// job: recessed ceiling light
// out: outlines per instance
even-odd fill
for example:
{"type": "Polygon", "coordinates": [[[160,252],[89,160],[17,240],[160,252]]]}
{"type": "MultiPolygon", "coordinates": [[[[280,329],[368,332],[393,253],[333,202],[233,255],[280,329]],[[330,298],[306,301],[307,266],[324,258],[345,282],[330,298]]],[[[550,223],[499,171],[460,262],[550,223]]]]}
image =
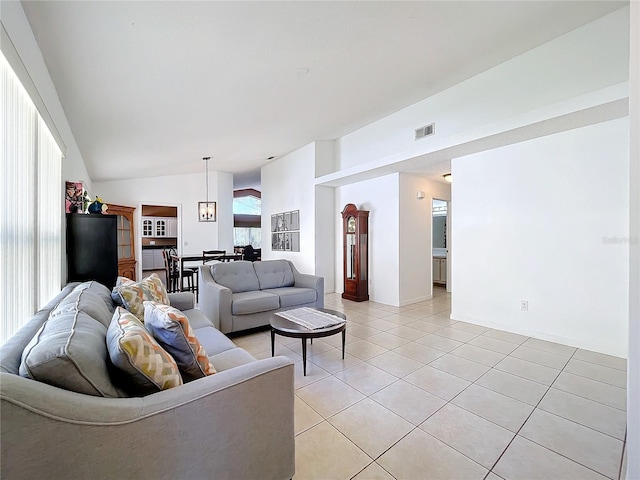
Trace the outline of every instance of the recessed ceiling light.
{"type": "Polygon", "coordinates": [[[298,76],[305,76],[310,73],[308,72],[310,71],[309,68],[305,67],[299,67],[301,68],[297,68],[296,72],[298,76]]]}
{"type": "Polygon", "coordinates": [[[271,156],[267,158],[267,161],[273,160],[275,157],[276,156],[271,156]]]}

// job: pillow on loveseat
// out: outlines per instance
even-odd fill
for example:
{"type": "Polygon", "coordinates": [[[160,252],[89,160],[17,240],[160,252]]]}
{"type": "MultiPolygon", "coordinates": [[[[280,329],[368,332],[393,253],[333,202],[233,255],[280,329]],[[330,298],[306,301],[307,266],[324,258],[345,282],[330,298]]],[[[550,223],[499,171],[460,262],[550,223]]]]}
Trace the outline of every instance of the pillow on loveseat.
{"type": "Polygon", "coordinates": [[[173,307],[156,302],[144,301],[145,313],[145,327],[162,346],[171,354],[177,363],[185,382],[211,375],[216,373],[214,366],[210,363],[204,347],[200,344],[191,327],[188,318],[180,311],[173,307]]]}
{"type": "Polygon", "coordinates": [[[123,277],[121,281],[114,286],[112,293],[112,298],[116,304],[121,306],[135,315],[140,321],[144,322],[144,301],[155,301],[166,305],[170,305],[165,285],[155,272],[148,277],[138,282],[132,281],[123,277]]]}
{"type": "Polygon", "coordinates": [[[250,291],[255,291],[260,289],[257,276],[252,262],[244,261],[236,261],[234,262],[213,264],[210,268],[212,276],[215,282],[228,288],[234,293],[238,293],[250,291]]]}
{"type": "Polygon", "coordinates": [[[290,264],[285,260],[269,260],[265,261],[257,262],[253,264],[258,281],[260,290],[279,288],[286,287],[292,287],[295,283],[295,279],[290,264]]]}
{"type": "Polygon", "coordinates": [[[183,384],[176,361],[153,338],[136,316],[119,306],[115,312],[111,323],[107,331],[106,341],[111,361],[122,373],[125,381],[123,387],[133,395],[144,395],[175,387],[183,384]]]}

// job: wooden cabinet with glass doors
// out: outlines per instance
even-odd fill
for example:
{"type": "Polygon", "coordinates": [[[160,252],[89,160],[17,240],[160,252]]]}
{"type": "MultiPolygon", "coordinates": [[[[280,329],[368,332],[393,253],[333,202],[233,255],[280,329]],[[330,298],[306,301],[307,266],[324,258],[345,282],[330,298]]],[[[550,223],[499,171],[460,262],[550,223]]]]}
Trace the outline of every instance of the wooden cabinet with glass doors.
{"type": "Polygon", "coordinates": [[[107,214],[117,215],[117,241],[118,263],[118,274],[136,281],[136,264],[134,242],[134,233],[133,229],[134,221],[134,207],[115,205],[109,204],[107,214]]]}

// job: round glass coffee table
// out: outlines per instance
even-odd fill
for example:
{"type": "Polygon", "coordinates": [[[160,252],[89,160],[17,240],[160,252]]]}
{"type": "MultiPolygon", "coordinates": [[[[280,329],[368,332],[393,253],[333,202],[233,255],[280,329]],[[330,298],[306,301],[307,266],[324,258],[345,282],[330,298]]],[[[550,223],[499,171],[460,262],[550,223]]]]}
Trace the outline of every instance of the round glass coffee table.
{"type": "MultiPolygon", "coordinates": [[[[302,342],[303,369],[303,373],[306,377],[306,359],[307,347],[306,340],[311,338],[311,344],[314,338],[319,338],[333,335],[342,332],[342,357],[344,360],[346,332],[346,322],[341,324],[319,329],[309,329],[294,322],[288,320],[276,314],[273,314],[270,321],[271,333],[271,341],[272,357],[275,353],[275,334],[293,338],[300,338],[302,342]]],[[[328,309],[318,309],[316,310],[334,315],[342,319],[346,320],[346,316],[341,312],[328,309]]]]}

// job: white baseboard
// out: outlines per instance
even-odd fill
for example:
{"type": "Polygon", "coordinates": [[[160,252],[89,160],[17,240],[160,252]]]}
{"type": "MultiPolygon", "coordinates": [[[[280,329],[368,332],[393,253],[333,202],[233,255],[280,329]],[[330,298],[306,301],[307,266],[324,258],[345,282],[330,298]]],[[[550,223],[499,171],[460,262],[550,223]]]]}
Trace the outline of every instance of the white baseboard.
{"type": "Polygon", "coordinates": [[[399,303],[401,307],[409,305],[427,300],[433,299],[433,295],[425,295],[427,296],[422,296],[404,300],[399,303]]]}
{"type": "Polygon", "coordinates": [[[597,343],[585,341],[577,338],[561,336],[557,335],[525,328],[518,328],[511,324],[505,324],[456,315],[452,312],[449,318],[456,321],[462,321],[490,328],[526,336],[538,339],[552,342],[614,356],[624,358],[628,358],[628,349],[607,343],[607,339],[602,339],[602,342],[597,343]]]}

